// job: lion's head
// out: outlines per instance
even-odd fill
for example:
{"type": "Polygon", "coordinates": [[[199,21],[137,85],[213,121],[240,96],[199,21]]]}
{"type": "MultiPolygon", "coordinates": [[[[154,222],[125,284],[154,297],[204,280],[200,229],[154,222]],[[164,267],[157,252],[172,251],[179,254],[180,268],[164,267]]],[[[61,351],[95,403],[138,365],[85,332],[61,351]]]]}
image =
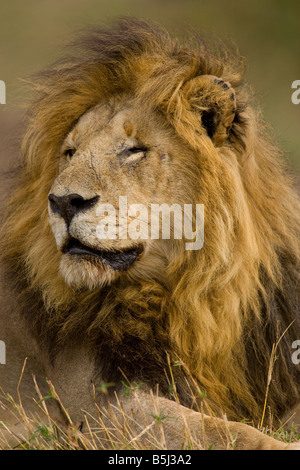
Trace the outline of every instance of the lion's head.
{"type": "Polygon", "coordinates": [[[49,218],[60,255],[60,272],[67,283],[73,287],[93,289],[112,282],[121,276],[139,279],[149,279],[156,275],[155,270],[164,271],[171,260],[170,240],[166,242],[151,238],[157,236],[151,223],[155,219],[148,209],[155,204],[164,204],[168,205],[193,203],[196,194],[200,194],[197,173],[197,160],[195,156],[167,125],[162,116],[144,105],[138,100],[134,103],[133,98],[127,95],[112,99],[87,111],[73,127],[65,138],[60,149],[58,174],[55,178],[49,193],[49,218]],[[187,167],[194,168],[193,179],[185,172],[187,167]],[[133,230],[133,223],[137,225],[137,231],[133,230]]]}
{"type": "MultiPolygon", "coordinates": [[[[138,20],[124,19],[110,30],[93,30],[80,39],[80,54],[59,62],[38,77],[36,89],[39,96],[31,108],[22,148],[23,162],[16,188],[9,204],[4,230],[2,252],[20,298],[20,306],[32,329],[51,349],[76,335],[92,345],[107,373],[115,374],[120,363],[128,376],[155,383],[162,381],[158,364],[163,369],[166,351],[183,358],[192,374],[214,400],[227,409],[255,416],[264,397],[270,352],[278,334],[294,323],[278,347],[280,353],[275,382],[270,386],[269,401],[278,413],[297,396],[295,370],[289,361],[290,339],[298,333],[299,307],[299,202],[292,188],[279,152],[266,133],[264,123],[250,105],[250,97],[242,77],[243,66],[237,57],[221,51],[217,53],[198,37],[191,45],[181,45],[160,28],[138,20]],[[150,227],[150,219],[142,217],[137,205],[148,210],[152,204],[191,205],[203,204],[205,213],[204,244],[201,250],[186,250],[187,237],[137,237],[128,228],[133,219],[140,222],[139,231],[150,227]],[[109,204],[119,216],[121,197],[137,210],[124,221],[121,216],[115,225],[127,237],[105,237],[98,227],[109,204]]],[[[191,218],[195,226],[195,213],[191,218]]]]}

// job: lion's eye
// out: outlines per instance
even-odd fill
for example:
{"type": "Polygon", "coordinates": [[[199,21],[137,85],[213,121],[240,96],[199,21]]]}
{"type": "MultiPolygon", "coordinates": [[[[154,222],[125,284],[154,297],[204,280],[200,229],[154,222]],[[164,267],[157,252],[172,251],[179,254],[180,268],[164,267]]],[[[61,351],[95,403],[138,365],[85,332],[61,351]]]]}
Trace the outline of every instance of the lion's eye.
{"type": "Polygon", "coordinates": [[[148,148],[142,147],[138,147],[138,146],[136,147],[130,148],[127,150],[130,155],[133,154],[139,153],[143,152],[141,153],[146,153],[147,149],[148,148]]]}
{"type": "Polygon", "coordinates": [[[137,147],[128,148],[122,151],[121,155],[120,153],[120,158],[122,162],[122,164],[128,165],[136,163],[145,158],[148,149],[144,147],[140,146],[135,146],[137,147]]]}
{"type": "Polygon", "coordinates": [[[147,151],[147,148],[143,147],[136,146],[136,147],[129,148],[124,150],[122,153],[122,157],[124,158],[128,157],[132,155],[143,153],[144,155],[147,151]]]}
{"type": "Polygon", "coordinates": [[[69,158],[73,158],[71,157],[75,154],[76,150],[77,149],[72,148],[68,148],[64,151],[64,155],[69,158]]]}

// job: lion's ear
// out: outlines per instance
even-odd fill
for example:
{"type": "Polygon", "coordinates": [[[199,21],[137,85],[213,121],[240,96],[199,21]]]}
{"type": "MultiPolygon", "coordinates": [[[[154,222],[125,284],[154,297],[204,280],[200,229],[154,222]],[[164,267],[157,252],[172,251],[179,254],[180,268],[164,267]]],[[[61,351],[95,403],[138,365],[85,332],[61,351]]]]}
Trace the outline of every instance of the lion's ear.
{"type": "Polygon", "coordinates": [[[206,131],[208,135],[213,141],[216,146],[221,146],[228,136],[236,113],[236,99],[234,90],[229,83],[211,75],[202,75],[188,81],[182,88],[182,92],[191,110],[197,112],[200,117],[202,126],[206,131]]]}

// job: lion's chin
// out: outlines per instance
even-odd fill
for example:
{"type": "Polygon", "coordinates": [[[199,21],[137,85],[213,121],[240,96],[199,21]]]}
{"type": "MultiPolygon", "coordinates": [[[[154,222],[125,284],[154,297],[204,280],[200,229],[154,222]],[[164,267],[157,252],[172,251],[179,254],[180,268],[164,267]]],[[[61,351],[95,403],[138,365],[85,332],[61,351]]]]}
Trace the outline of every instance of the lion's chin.
{"type": "Polygon", "coordinates": [[[66,283],[70,286],[77,289],[83,289],[94,290],[110,284],[119,276],[119,273],[103,263],[95,261],[89,260],[83,257],[66,254],[62,256],[60,263],[60,272],[66,283]]]}

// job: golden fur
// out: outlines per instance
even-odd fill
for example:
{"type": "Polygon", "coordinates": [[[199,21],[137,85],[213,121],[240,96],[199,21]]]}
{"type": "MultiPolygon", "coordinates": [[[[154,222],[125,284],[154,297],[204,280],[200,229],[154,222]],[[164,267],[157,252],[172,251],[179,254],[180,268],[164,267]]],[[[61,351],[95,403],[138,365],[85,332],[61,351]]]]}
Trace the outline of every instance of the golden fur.
{"type": "MultiPolygon", "coordinates": [[[[146,381],[153,387],[157,382],[167,394],[163,371],[167,364],[165,353],[183,359],[192,375],[206,392],[215,408],[225,410],[232,417],[256,419],[261,416],[267,381],[268,365],[273,345],[285,330],[290,327],[278,346],[274,375],[268,398],[272,413],[279,417],[299,396],[299,378],[290,358],[292,340],[299,338],[299,253],[300,206],[280,153],[272,141],[260,116],[251,106],[248,88],[243,82],[243,65],[238,57],[221,49],[217,52],[198,37],[190,44],[181,45],[160,28],[141,21],[124,19],[110,30],[93,30],[78,40],[79,53],[55,64],[36,79],[37,98],[30,110],[22,147],[22,161],[16,188],[9,202],[2,235],[4,259],[13,286],[19,297],[20,311],[43,348],[47,347],[54,361],[56,352],[83,336],[96,358],[103,351],[111,351],[111,359],[101,366],[103,376],[110,381],[119,379],[114,371],[120,366],[131,380],[146,381]],[[58,159],[64,139],[86,111],[110,99],[121,100],[125,94],[145,109],[148,117],[157,116],[176,144],[186,149],[177,178],[191,198],[205,207],[205,240],[203,249],[198,252],[186,252],[180,242],[152,257],[154,276],[124,276],[102,288],[77,290],[65,283],[59,274],[60,253],[57,249],[48,221],[47,196],[58,173],[58,159]],[[207,80],[203,76],[217,77],[221,82],[207,80]],[[212,106],[218,110],[213,116],[209,113],[212,106]],[[230,92],[232,109],[226,94],[230,92]]],[[[183,384],[181,400],[187,403],[183,384]]]]}

